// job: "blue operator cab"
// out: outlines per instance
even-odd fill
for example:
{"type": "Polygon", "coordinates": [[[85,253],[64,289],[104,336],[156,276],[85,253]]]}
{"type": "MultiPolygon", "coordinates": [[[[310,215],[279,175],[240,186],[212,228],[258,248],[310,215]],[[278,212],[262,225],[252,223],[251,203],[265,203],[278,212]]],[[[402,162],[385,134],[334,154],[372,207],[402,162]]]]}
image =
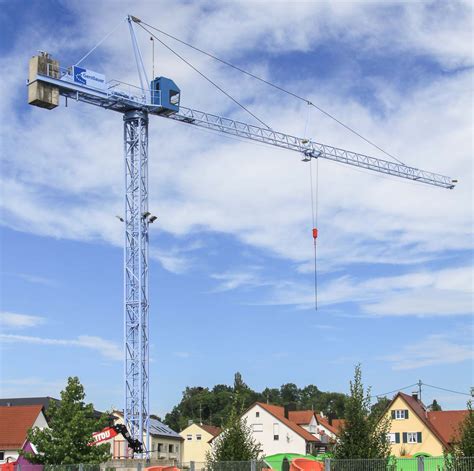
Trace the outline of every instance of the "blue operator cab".
{"type": "Polygon", "coordinates": [[[156,105],[162,109],[156,110],[160,114],[170,115],[179,112],[180,90],[176,84],[171,79],[164,77],[156,77],[151,83],[151,89],[152,93],[151,98],[152,104],[156,105]]]}

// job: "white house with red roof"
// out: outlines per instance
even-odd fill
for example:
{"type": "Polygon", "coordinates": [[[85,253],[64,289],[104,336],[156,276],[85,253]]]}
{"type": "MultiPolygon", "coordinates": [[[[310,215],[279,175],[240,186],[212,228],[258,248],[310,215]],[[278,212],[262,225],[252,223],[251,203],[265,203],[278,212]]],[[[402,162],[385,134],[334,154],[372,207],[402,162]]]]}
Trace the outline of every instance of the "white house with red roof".
{"type": "Polygon", "coordinates": [[[19,451],[23,449],[27,451],[35,451],[33,446],[27,441],[27,433],[30,428],[36,426],[42,429],[48,426],[43,410],[43,405],[34,405],[12,406],[0,406],[0,464],[9,461],[17,461],[19,457],[19,451]]]}
{"type": "Polygon", "coordinates": [[[288,416],[289,420],[290,420],[303,428],[320,440],[322,443],[326,444],[330,442],[334,442],[339,434],[340,428],[344,421],[340,419],[329,419],[322,415],[310,410],[304,410],[302,411],[289,411],[288,416]]]}
{"type": "MultiPolygon", "coordinates": [[[[253,437],[255,442],[260,444],[261,454],[267,456],[279,453],[313,454],[320,450],[324,451],[325,446],[317,437],[295,421],[291,420],[290,411],[284,407],[257,402],[252,406],[242,415],[242,419],[246,421],[247,425],[251,428],[253,437]]],[[[296,421],[299,417],[293,415],[296,421]]]]}

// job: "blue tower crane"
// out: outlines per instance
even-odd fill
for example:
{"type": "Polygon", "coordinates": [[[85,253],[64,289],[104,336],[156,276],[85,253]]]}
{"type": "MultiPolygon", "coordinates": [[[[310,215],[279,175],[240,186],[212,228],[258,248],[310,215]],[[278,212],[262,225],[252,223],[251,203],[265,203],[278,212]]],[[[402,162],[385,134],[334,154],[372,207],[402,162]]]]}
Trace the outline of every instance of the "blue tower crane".
{"type": "Polygon", "coordinates": [[[129,28],[141,86],[137,87],[115,80],[106,81],[103,75],[76,65],[64,69],[46,52],[30,58],[28,86],[28,100],[29,104],[52,110],[59,105],[59,97],[85,103],[123,114],[124,130],[125,192],[124,207],[124,247],[124,420],[132,438],[144,442],[144,454],[149,456],[150,449],[149,434],[149,346],[148,237],[149,225],[157,218],[150,213],[148,205],[148,132],[149,116],[156,116],[293,151],[299,153],[304,161],[321,158],[384,174],[448,189],[454,188],[456,181],[447,176],[388,161],[254,125],[180,106],[180,89],[172,80],[165,77],[157,77],[148,81],[132,23],[140,23],[140,19],[130,15],[126,18],[129,28]]]}

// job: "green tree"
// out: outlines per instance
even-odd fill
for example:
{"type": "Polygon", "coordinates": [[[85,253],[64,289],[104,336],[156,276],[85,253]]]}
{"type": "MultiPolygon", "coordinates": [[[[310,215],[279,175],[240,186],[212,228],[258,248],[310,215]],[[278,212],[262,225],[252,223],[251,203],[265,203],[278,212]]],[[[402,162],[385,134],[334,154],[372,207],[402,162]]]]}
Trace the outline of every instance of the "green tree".
{"type": "Polygon", "coordinates": [[[293,383],[288,383],[282,385],[280,389],[280,394],[283,404],[299,403],[300,399],[300,391],[298,387],[293,383]]]}
{"type": "Polygon", "coordinates": [[[386,411],[388,407],[391,402],[391,400],[386,397],[379,397],[376,403],[371,406],[370,414],[378,418],[382,417],[382,416],[386,411]]]}
{"type": "Polygon", "coordinates": [[[474,457],[474,412],[472,406],[472,401],[468,401],[467,406],[468,412],[465,418],[461,424],[459,431],[460,437],[458,447],[460,451],[464,457],[474,457]]]}
{"type": "MultiPolygon", "coordinates": [[[[361,365],[357,365],[355,369],[354,379],[350,383],[350,395],[346,403],[345,420],[344,425],[339,436],[339,441],[334,451],[336,459],[383,459],[388,460],[390,453],[390,445],[388,439],[388,434],[390,427],[390,421],[386,419],[380,419],[375,415],[370,413],[370,387],[365,393],[362,381],[361,365]]],[[[384,470],[387,462],[380,462],[384,470]]],[[[354,470],[356,465],[353,462],[351,465],[354,470]]],[[[341,465],[336,469],[342,469],[341,465]]]]}
{"type": "Polygon", "coordinates": [[[468,465],[462,461],[464,457],[474,457],[474,412],[472,408],[472,401],[468,401],[467,406],[468,412],[465,418],[460,425],[458,431],[458,437],[452,439],[453,445],[450,449],[444,450],[445,470],[448,471],[457,471],[463,468],[463,464],[468,465]]]}
{"type": "Polygon", "coordinates": [[[439,404],[436,399],[434,399],[431,405],[428,406],[428,409],[431,411],[442,411],[442,409],[440,405],[439,404]]]}
{"type": "Polygon", "coordinates": [[[110,457],[110,445],[106,444],[94,446],[90,446],[93,433],[99,431],[109,424],[108,414],[103,414],[100,418],[95,417],[93,404],[84,404],[85,395],[84,388],[77,377],[69,377],[67,386],[61,393],[61,401],[57,403],[52,402],[48,410],[48,428],[41,430],[37,427],[30,429],[27,436],[28,441],[35,445],[39,453],[35,454],[22,452],[20,453],[33,464],[76,464],[80,463],[97,464],[107,461],[110,457]]]}
{"type": "Polygon", "coordinates": [[[258,459],[260,451],[260,445],[254,442],[251,429],[244,420],[240,419],[241,409],[239,405],[241,402],[240,397],[235,397],[231,410],[223,432],[215,439],[215,443],[211,450],[207,456],[207,466],[212,470],[219,469],[219,463],[229,461],[249,461],[258,459]]]}

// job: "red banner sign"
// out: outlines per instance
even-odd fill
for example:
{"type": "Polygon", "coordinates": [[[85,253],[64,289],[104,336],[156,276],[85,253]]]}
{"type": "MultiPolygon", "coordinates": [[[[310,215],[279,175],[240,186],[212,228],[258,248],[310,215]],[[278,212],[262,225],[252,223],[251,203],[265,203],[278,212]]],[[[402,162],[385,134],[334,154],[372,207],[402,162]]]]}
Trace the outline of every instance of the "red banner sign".
{"type": "Polygon", "coordinates": [[[118,435],[118,432],[113,429],[114,428],[109,427],[105,428],[101,431],[97,432],[92,435],[94,441],[89,445],[94,445],[110,439],[118,435]]]}

